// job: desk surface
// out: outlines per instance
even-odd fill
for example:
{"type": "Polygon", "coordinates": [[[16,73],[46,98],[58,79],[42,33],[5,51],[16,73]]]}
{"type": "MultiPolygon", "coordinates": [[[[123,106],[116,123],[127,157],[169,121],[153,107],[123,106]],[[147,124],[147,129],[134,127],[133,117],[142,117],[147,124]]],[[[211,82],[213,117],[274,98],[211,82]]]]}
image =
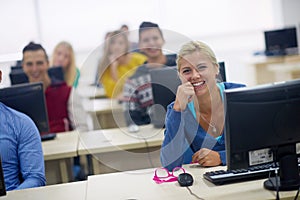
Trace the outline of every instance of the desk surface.
{"type": "Polygon", "coordinates": [[[44,141],[43,140],[42,145],[44,156],[44,160],[52,160],[64,158],[69,158],[77,156],[78,140],[78,133],[77,131],[74,131],[70,132],[58,133],[55,139],[53,140],[44,141]]]}
{"type": "Polygon", "coordinates": [[[87,181],[83,181],[79,182],[76,182],[64,184],[60,184],[42,187],[21,190],[9,191],[6,196],[0,197],[0,200],[54,200],[85,200],[86,195],[87,181]]]}
{"type": "MultiPolygon", "coordinates": [[[[165,199],[175,200],[190,199],[198,199],[193,197],[185,187],[180,187],[178,183],[176,182],[157,184],[152,180],[154,172],[154,169],[147,169],[145,170],[140,170],[117,173],[98,175],[88,177],[87,200],[110,199],[110,200],[129,199],[141,199],[145,200],[147,199],[151,200],[156,199],[156,200],[165,199]]],[[[194,183],[193,186],[189,187],[193,193],[206,200],[213,199],[231,200],[270,199],[276,199],[276,192],[265,190],[263,186],[264,179],[255,181],[251,181],[239,183],[216,186],[202,178],[203,172],[220,169],[224,169],[227,167],[207,168],[202,168],[197,165],[188,165],[183,167],[187,170],[186,171],[192,174],[194,179],[194,183]]],[[[287,197],[295,197],[296,191],[291,192],[280,192],[281,199],[287,197]]]]}
{"type": "Polygon", "coordinates": [[[287,63],[300,62],[300,54],[295,55],[279,56],[269,56],[271,57],[263,56],[253,58],[252,63],[256,66],[260,67],[261,66],[269,65],[270,64],[287,63]]]}
{"type": "Polygon", "coordinates": [[[90,85],[79,85],[78,88],[76,88],[77,93],[82,97],[84,98],[91,99],[102,98],[106,98],[106,97],[105,93],[104,88],[100,88],[96,86],[90,85]]]}
{"type": "Polygon", "coordinates": [[[106,113],[110,113],[113,111],[122,111],[122,104],[119,103],[118,100],[114,99],[102,98],[104,99],[83,99],[83,106],[85,110],[89,113],[95,113],[97,114],[102,113],[100,114],[106,113]]]}
{"type": "Polygon", "coordinates": [[[128,150],[140,148],[146,148],[145,139],[147,142],[149,147],[160,146],[162,142],[163,138],[163,129],[157,129],[152,126],[154,125],[146,125],[144,126],[140,126],[139,132],[135,133],[129,133],[126,127],[122,128],[107,129],[88,132],[84,133],[80,133],[79,142],[78,154],[81,155],[96,153],[113,152],[113,151],[128,150]]]}

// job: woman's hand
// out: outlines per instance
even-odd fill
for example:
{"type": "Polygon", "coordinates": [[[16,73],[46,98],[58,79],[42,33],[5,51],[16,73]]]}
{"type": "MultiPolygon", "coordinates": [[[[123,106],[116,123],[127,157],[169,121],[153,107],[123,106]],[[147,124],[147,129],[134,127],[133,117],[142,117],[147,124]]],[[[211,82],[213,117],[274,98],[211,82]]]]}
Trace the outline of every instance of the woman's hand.
{"type": "Polygon", "coordinates": [[[193,85],[189,82],[186,82],[179,86],[178,87],[175,102],[173,108],[174,110],[178,111],[182,111],[186,109],[187,104],[191,101],[194,94],[195,94],[193,85]]]}
{"type": "Polygon", "coordinates": [[[220,156],[221,155],[217,152],[206,148],[201,148],[200,150],[195,153],[192,157],[192,163],[198,163],[202,166],[207,166],[205,167],[213,166],[217,166],[221,164],[222,162],[220,156]]]}

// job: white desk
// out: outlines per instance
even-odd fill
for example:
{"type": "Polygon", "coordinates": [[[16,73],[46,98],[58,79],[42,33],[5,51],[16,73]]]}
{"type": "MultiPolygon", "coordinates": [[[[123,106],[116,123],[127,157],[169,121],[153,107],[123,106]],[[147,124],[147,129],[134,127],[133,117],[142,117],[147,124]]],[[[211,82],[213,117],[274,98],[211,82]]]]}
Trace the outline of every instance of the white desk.
{"type": "Polygon", "coordinates": [[[42,187],[33,188],[21,190],[9,191],[6,196],[0,197],[0,200],[85,200],[86,194],[87,185],[87,181],[82,181],[80,182],[76,182],[64,184],[60,184],[42,187]]]}
{"type": "Polygon", "coordinates": [[[85,85],[78,85],[78,88],[76,88],[77,93],[83,98],[92,99],[102,98],[106,98],[106,97],[105,93],[104,88],[102,88],[96,87],[98,86],[83,84],[85,85]]]}
{"type": "Polygon", "coordinates": [[[65,183],[70,181],[72,177],[72,169],[71,165],[73,157],[77,156],[78,140],[78,132],[72,131],[73,132],[58,133],[54,140],[44,141],[42,142],[42,146],[44,155],[47,183],[51,184],[56,183],[61,183],[61,182],[65,183]]]}
{"type": "MultiPolygon", "coordinates": [[[[180,187],[178,183],[176,182],[157,184],[152,180],[154,173],[154,169],[147,169],[145,170],[140,170],[117,173],[98,175],[88,177],[87,200],[109,199],[112,200],[128,199],[159,200],[174,200],[197,199],[189,193],[186,187],[180,187]]],[[[192,174],[194,179],[194,183],[193,186],[189,187],[193,193],[206,200],[214,199],[231,200],[237,200],[244,199],[242,200],[265,199],[275,199],[275,192],[266,190],[263,187],[264,180],[260,180],[216,186],[209,182],[204,180],[202,176],[204,172],[219,169],[224,169],[227,167],[209,168],[204,168],[196,167],[199,165],[187,165],[183,167],[187,170],[186,171],[192,174]]],[[[281,199],[295,196],[296,191],[290,192],[280,192],[281,199]]]]}
{"type": "Polygon", "coordinates": [[[88,113],[92,120],[93,124],[94,130],[100,129],[114,128],[119,127],[123,127],[126,125],[125,122],[122,106],[116,99],[109,99],[105,98],[103,99],[83,99],[83,106],[86,112],[88,113]]]}
{"type": "Polygon", "coordinates": [[[80,133],[78,153],[80,155],[92,154],[92,159],[94,171],[94,174],[137,169],[148,168],[152,166],[154,167],[160,165],[160,161],[159,157],[161,144],[163,139],[163,129],[156,129],[151,125],[147,125],[145,126],[140,126],[140,131],[137,133],[129,133],[126,128],[120,128],[100,130],[84,133],[80,133]],[[104,165],[109,166],[107,169],[104,165]]]}

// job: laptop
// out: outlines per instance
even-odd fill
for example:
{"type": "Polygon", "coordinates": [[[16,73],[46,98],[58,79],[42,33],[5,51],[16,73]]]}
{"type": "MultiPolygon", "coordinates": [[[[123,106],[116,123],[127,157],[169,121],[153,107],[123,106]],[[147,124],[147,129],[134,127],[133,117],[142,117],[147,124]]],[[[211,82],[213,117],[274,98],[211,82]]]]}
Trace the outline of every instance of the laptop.
{"type": "Polygon", "coordinates": [[[166,111],[167,111],[167,107],[170,103],[174,101],[176,96],[178,86],[182,83],[181,82],[178,75],[177,68],[178,67],[165,67],[163,68],[150,70],[153,98],[154,102],[154,106],[153,106],[150,114],[151,120],[151,122],[155,128],[160,128],[164,127],[166,111]]]}

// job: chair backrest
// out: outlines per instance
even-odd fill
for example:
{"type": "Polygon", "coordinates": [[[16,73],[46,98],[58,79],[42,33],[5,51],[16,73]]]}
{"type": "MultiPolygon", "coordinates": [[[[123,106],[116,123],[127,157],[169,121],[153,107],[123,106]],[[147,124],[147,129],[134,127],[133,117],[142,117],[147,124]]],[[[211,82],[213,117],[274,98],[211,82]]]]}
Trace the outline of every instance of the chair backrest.
{"type": "Polygon", "coordinates": [[[177,68],[175,67],[165,67],[163,68],[150,70],[151,81],[152,83],[152,87],[154,106],[152,109],[150,117],[151,117],[151,123],[157,128],[161,128],[164,126],[166,110],[167,110],[167,106],[173,101],[174,101],[176,96],[177,88],[181,83],[181,82],[178,76],[177,68]]]}

